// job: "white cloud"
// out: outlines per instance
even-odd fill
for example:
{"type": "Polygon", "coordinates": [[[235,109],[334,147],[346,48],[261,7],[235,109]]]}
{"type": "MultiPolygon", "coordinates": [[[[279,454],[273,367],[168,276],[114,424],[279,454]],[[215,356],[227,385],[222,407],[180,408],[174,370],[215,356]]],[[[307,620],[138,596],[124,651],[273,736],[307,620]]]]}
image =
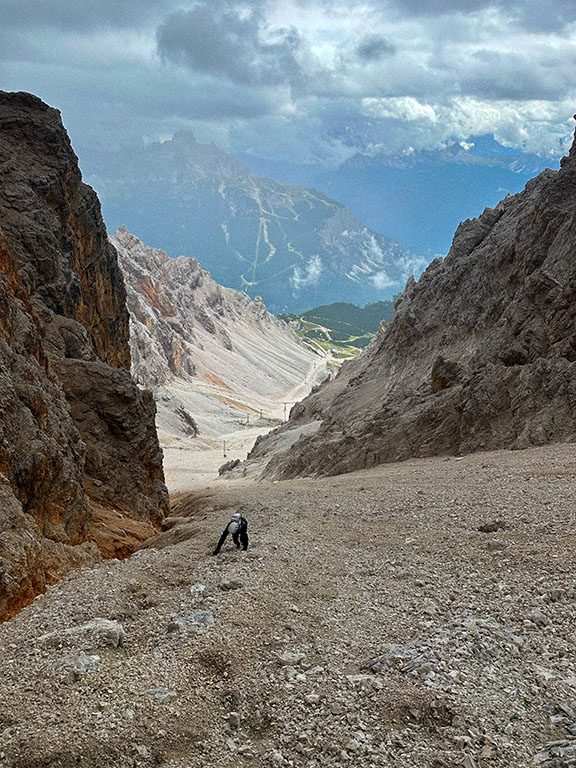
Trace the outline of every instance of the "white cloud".
{"type": "Polygon", "coordinates": [[[380,145],[372,144],[371,151],[398,151],[404,141],[419,149],[438,147],[456,139],[467,150],[474,145],[466,140],[471,136],[493,133],[496,140],[504,146],[520,147],[529,152],[541,153],[555,149],[557,154],[563,152],[562,142],[574,130],[571,115],[574,102],[570,99],[557,102],[542,100],[528,100],[524,102],[499,100],[483,100],[470,97],[452,97],[444,104],[424,104],[412,99],[364,99],[362,106],[366,117],[378,117],[387,121],[398,121],[402,124],[400,130],[391,126],[387,133],[387,141],[380,145]]]}
{"type": "Polygon", "coordinates": [[[398,287],[398,281],[392,280],[387,274],[385,270],[381,270],[373,275],[371,279],[375,287],[376,288],[383,291],[388,289],[392,287],[398,287]]]}
{"type": "Polygon", "coordinates": [[[320,255],[312,256],[303,270],[296,266],[290,281],[293,287],[296,292],[306,287],[310,287],[317,284],[324,269],[320,255]]]}
{"type": "Polygon", "coordinates": [[[435,108],[427,104],[420,103],[417,99],[408,96],[406,97],[374,98],[366,98],[362,100],[362,106],[366,114],[382,118],[396,119],[401,121],[408,122],[419,120],[435,123],[438,120],[435,108]]]}

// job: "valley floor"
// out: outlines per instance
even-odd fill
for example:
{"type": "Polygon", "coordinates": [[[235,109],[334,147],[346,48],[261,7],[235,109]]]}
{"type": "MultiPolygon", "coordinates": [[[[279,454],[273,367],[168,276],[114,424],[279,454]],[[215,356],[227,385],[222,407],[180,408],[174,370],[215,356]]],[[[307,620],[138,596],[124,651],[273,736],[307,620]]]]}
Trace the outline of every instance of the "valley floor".
{"type": "Polygon", "coordinates": [[[222,464],[235,459],[244,460],[260,435],[266,434],[286,421],[293,405],[308,395],[314,386],[325,377],[332,357],[328,354],[313,359],[299,381],[289,388],[272,396],[258,393],[258,382],[253,382],[250,387],[237,387],[233,389],[218,380],[206,381],[195,379],[168,385],[157,392],[157,428],[164,455],[164,468],[167,486],[171,492],[181,492],[205,486],[218,478],[218,469],[222,464]],[[202,416],[198,418],[199,433],[195,438],[182,433],[181,411],[202,416]]]}
{"type": "Polygon", "coordinates": [[[339,477],[253,485],[228,485],[176,498],[169,530],[127,561],[106,561],[91,570],[76,572],[0,628],[0,767],[5,768],[152,768],[205,768],[267,766],[389,768],[568,768],[576,758],[576,627],[576,520],[574,516],[576,446],[561,445],[525,451],[411,461],[339,477]],[[250,521],[251,546],[246,554],[226,547],[218,558],[209,556],[232,509],[241,507],[250,521]],[[126,637],[119,647],[101,647],[98,631],[68,632],[97,616],[122,623],[126,637]]]}

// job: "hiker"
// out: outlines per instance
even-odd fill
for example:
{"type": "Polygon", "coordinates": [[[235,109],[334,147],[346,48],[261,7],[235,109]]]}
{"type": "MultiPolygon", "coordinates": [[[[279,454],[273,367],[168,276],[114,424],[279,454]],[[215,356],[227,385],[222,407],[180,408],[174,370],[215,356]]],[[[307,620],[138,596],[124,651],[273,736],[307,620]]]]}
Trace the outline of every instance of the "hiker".
{"type": "Polygon", "coordinates": [[[237,550],[242,543],[242,550],[246,551],[249,543],[247,531],[248,524],[246,519],[239,513],[237,512],[232,515],[231,520],[225,528],[215,549],[212,555],[218,555],[229,533],[231,534],[237,550]]]}

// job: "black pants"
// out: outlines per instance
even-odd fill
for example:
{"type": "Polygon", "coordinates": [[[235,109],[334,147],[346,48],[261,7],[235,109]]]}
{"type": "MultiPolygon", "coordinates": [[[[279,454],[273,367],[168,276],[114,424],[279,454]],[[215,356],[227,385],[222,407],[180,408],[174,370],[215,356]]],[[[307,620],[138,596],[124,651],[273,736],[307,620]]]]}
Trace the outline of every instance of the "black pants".
{"type": "Polygon", "coordinates": [[[247,530],[243,528],[232,535],[233,540],[236,547],[236,549],[240,549],[240,544],[242,544],[242,550],[245,551],[247,550],[249,541],[248,538],[247,530]]]}

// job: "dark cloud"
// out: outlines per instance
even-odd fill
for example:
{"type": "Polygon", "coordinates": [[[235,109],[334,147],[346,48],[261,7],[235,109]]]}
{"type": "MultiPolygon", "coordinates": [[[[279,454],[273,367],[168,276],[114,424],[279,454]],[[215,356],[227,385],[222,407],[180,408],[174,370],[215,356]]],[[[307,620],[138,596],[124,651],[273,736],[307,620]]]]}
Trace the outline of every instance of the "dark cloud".
{"type": "Polygon", "coordinates": [[[137,28],[180,5],[176,0],[156,0],[152,3],[139,0],[90,0],[86,3],[79,0],[3,0],[0,4],[1,23],[4,28],[36,29],[40,27],[50,27],[68,30],[88,30],[101,27],[116,26],[137,28]]]}
{"type": "Polygon", "coordinates": [[[408,15],[415,16],[432,16],[459,13],[471,13],[479,11],[487,7],[499,5],[499,0],[394,0],[394,5],[408,15]]]}
{"type": "Polygon", "coordinates": [[[378,61],[385,57],[394,55],[396,48],[388,39],[381,35],[375,34],[371,34],[364,37],[356,49],[356,54],[361,61],[369,62],[378,61]]]}
{"type": "Polygon", "coordinates": [[[171,14],[159,28],[157,34],[158,50],[163,58],[178,63],[183,63],[195,71],[222,76],[236,83],[271,86],[285,84],[295,84],[304,77],[296,56],[302,42],[297,29],[267,29],[262,14],[254,9],[247,13],[243,8],[229,7],[221,10],[204,2],[191,11],[181,11],[171,14]]]}
{"type": "Polygon", "coordinates": [[[567,25],[576,21],[576,3],[572,0],[532,0],[517,0],[508,7],[502,0],[501,4],[504,11],[509,13],[512,20],[528,31],[541,32],[549,32],[562,31],[567,25]]]}
{"type": "Polygon", "coordinates": [[[462,93],[484,99],[523,101],[532,99],[553,101],[561,98],[574,81],[576,74],[576,63],[572,59],[565,61],[550,52],[547,56],[497,52],[490,50],[482,50],[473,55],[465,68],[459,74],[458,79],[462,93]],[[549,59],[546,65],[541,59],[549,59]]]}

